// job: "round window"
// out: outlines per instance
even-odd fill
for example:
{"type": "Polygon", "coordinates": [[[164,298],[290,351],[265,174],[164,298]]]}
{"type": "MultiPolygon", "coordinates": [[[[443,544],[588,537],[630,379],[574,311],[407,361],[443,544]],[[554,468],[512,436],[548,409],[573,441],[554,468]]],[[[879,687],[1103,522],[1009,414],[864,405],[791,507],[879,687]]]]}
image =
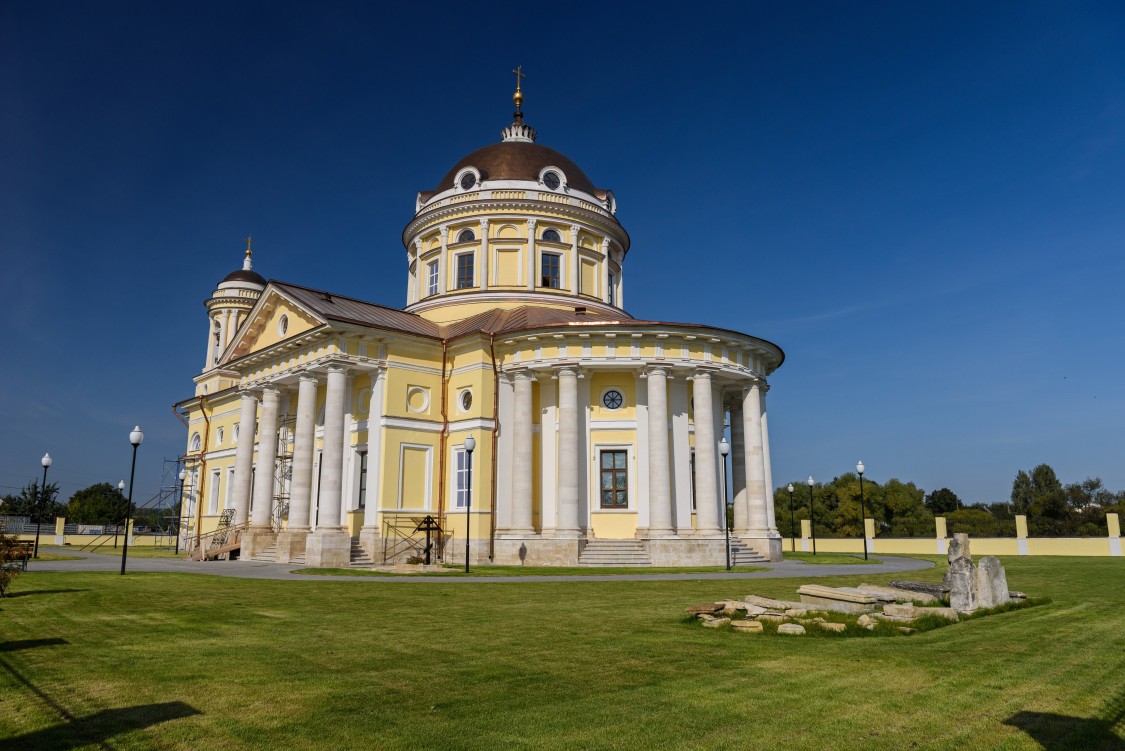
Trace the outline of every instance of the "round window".
{"type": "Polygon", "coordinates": [[[464,190],[468,190],[474,187],[476,183],[476,177],[472,172],[467,172],[460,178],[460,187],[464,190]]]}
{"type": "Polygon", "coordinates": [[[559,176],[556,172],[551,171],[543,175],[543,182],[546,187],[551,190],[557,190],[561,184],[561,180],[559,176]]]}
{"type": "Polygon", "coordinates": [[[466,412],[471,409],[473,401],[472,392],[465,390],[460,397],[460,404],[461,410],[466,412]]]}
{"type": "Polygon", "coordinates": [[[557,242],[561,242],[561,237],[558,231],[554,229],[548,229],[543,232],[542,238],[544,241],[557,242]]]}
{"type": "Polygon", "coordinates": [[[610,410],[618,410],[623,404],[623,397],[620,391],[612,389],[604,393],[602,400],[604,406],[610,410]]]}
{"type": "Polygon", "coordinates": [[[285,336],[287,332],[288,326],[288,316],[283,314],[279,319],[277,328],[279,336],[285,336]]]}

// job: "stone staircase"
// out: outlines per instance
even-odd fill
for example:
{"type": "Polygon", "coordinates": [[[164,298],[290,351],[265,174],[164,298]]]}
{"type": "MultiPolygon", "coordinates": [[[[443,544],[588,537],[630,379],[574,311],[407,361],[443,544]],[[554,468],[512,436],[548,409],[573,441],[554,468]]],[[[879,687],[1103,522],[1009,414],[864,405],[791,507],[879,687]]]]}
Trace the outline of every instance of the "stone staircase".
{"type": "Polygon", "coordinates": [[[351,538],[350,567],[361,568],[372,568],[376,563],[360,543],[358,537],[351,538]]]}
{"type": "Polygon", "coordinates": [[[639,567],[652,565],[643,541],[624,539],[618,540],[594,539],[589,541],[580,553],[578,564],[582,566],[617,567],[639,567]]]}
{"type": "Polygon", "coordinates": [[[730,545],[731,545],[731,560],[732,566],[748,566],[769,563],[768,558],[760,554],[751,548],[732,538],[730,545]]]}
{"type": "MultiPolygon", "coordinates": [[[[275,543],[259,551],[253,556],[252,560],[271,563],[277,563],[277,556],[276,543],[275,543]]],[[[290,561],[288,565],[304,566],[305,562],[305,556],[302,554],[290,561]]]]}

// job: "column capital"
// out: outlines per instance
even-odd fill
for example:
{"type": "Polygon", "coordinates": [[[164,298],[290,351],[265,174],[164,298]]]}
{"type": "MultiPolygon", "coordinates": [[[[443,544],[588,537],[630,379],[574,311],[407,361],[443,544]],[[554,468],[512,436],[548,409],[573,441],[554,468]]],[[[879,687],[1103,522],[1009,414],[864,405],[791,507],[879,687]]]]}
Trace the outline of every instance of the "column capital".
{"type": "Polygon", "coordinates": [[[301,371],[298,376],[298,382],[310,382],[318,385],[320,379],[316,373],[311,371],[301,371]]]}
{"type": "Polygon", "coordinates": [[[237,389],[239,394],[243,399],[248,398],[258,401],[259,397],[257,391],[254,387],[248,386],[241,386],[237,389]]]}
{"type": "Polygon", "coordinates": [[[439,231],[443,242],[447,241],[449,233],[449,227],[444,224],[440,226],[439,231]]]}
{"type": "Polygon", "coordinates": [[[262,395],[264,398],[267,394],[275,397],[280,395],[283,389],[281,385],[276,383],[270,383],[262,384],[261,389],[262,395]]]}
{"type": "Polygon", "coordinates": [[[533,230],[537,225],[537,219],[533,217],[527,219],[528,227],[533,230]]]}
{"type": "Polygon", "coordinates": [[[552,377],[553,378],[557,379],[565,375],[568,376],[572,376],[577,379],[584,377],[582,370],[574,365],[565,365],[565,364],[554,369],[552,377]]]}
{"type": "Polygon", "coordinates": [[[524,368],[508,371],[506,374],[511,381],[520,381],[524,380],[535,381],[536,379],[535,375],[529,370],[524,368]]]}
{"type": "Polygon", "coordinates": [[[639,377],[645,379],[651,376],[662,376],[666,378],[670,378],[669,370],[666,366],[654,365],[645,365],[639,377]]]}
{"type": "Polygon", "coordinates": [[[574,234],[576,239],[577,234],[581,228],[578,224],[571,224],[570,227],[570,231],[574,234]]]}
{"type": "Polygon", "coordinates": [[[712,373],[708,370],[696,370],[691,373],[690,380],[710,381],[712,377],[712,373]]]}

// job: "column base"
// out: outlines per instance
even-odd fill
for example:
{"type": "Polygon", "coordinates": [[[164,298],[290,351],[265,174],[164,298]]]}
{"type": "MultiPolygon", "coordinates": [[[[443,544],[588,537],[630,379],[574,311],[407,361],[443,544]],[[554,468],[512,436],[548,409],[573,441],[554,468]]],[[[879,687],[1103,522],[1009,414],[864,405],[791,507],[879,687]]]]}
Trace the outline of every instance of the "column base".
{"type": "MultiPolygon", "coordinates": [[[[751,548],[760,555],[767,558],[771,562],[780,562],[782,558],[782,538],[778,535],[771,535],[767,533],[758,533],[751,532],[737,535],[738,542],[745,547],[751,548]]],[[[800,538],[800,542],[804,544],[803,550],[811,550],[808,546],[809,538],[800,538]]],[[[732,540],[736,539],[732,535],[732,540]]]]}
{"type": "Polygon", "coordinates": [[[242,533],[241,542],[240,557],[247,560],[252,559],[260,552],[272,546],[277,541],[277,534],[269,526],[263,527],[251,527],[242,533]]]}
{"type": "Polygon", "coordinates": [[[375,526],[365,526],[361,528],[359,535],[359,542],[367,554],[377,563],[382,562],[383,554],[383,539],[381,536],[379,527],[375,526]]]}
{"type": "Polygon", "coordinates": [[[502,565],[555,566],[576,566],[581,548],[585,542],[577,538],[545,538],[538,536],[530,536],[522,538],[514,537],[497,537],[494,543],[494,553],[493,562],[502,565]]]}
{"type": "Polygon", "coordinates": [[[634,535],[635,539],[645,540],[652,539],[681,539],[675,530],[669,528],[665,529],[651,528],[638,528],[634,535]]]}
{"type": "Polygon", "coordinates": [[[278,534],[277,541],[277,562],[287,564],[304,555],[306,550],[306,542],[310,531],[306,529],[285,529],[278,534]]]}
{"type": "Polygon", "coordinates": [[[322,568],[345,568],[350,565],[351,543],[351,537],[341,527],[326,529],[320,528],[308,535],[306,543],[306,566],[322,568]]]}

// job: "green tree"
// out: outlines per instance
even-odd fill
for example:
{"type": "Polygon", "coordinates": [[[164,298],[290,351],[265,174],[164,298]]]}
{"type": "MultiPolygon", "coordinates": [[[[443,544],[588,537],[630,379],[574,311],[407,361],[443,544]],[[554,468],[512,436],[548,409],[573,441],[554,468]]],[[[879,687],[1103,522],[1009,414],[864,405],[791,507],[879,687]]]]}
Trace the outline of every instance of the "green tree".
{"type": "Polygon", "coordinates": [[[1026,471],[1018,471],[1013,484],[1010,498],[1014,509],[1017,514],[1024,514],[1030,506],[1034,499],[1034,492],[1031,478],[1026,471]]]}
{"type": "Polygon", "coordinates": [[[58,491],[57,483],[50,483],[45,486],[45,495],[40,497],[40,486],[37,482],[33,481],[22,489],[19,494],[5,496],[0,507],[0,514],[15,516],[25,516],[30,517],[32,523],[40,523],[44,524],[53,522],[56,517],[65,515],[64,506],[57,501],[58,491]]]}
{"type": "Polygon", "coordinates": [[[117,522],[125,519],[127,508],[127,500],[115,486],[109,483],[99,483],[75,492],[67,505],[66,515],[69,522],[81,524],[104,524],[117,522]]]}
{"type": "Polygon", "coordinates": [[[942,514],[946,514],[961,508],[962,504],[960,498],[949,489],[944,487],[928,494],[925,498],[924,505],[935,515],[942,514]]]}

